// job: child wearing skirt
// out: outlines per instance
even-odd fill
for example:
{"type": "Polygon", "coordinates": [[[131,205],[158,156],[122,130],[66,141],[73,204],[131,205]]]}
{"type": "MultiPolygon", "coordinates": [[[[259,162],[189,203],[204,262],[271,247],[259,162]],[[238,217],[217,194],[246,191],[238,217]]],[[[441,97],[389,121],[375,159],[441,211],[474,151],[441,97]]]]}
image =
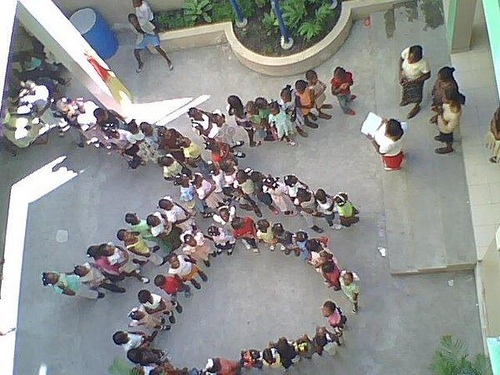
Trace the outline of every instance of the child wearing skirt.
{"type": "Polygon", "coordinates": [[[263,180],[263,187],[262,189],[264,193],[269,193],[273,201],[274,205],[278,207],[279,210],[287,216],[291,216],[294,215],[293,206],[291,199],[287,195],[288,191],[287,187],[282,183],[278,181],[280,179],[269,176],[263,180]]]}
{"type": "Polygon", "coordinates": [[[208,235],[207,238],[213,241],[216,248],[216,254],[220,254],[224,251],[226,251],[228,255],[232,255],[234,248],[236,240],[232,234],[227,228],[223,227],[219,227],[212,225],[207,230],[208,235]]]}
{"type": "Polygon", "coordinates": [[[196,275],[199,275],[201,279],[205,282],[208,280],[206,274],[197,267],[194,260],[185,255],[178,255],[174,253],[171,253],[168,260],[170,267],[168,271],[169,274],[179,278],[183,282],[189,282],[197,289],[201,289],[201,285],[194,279],[196,275]]]}
{"type": "Polygon", "coordinates": [[[216,185],[212,183],[207,180],[199,173],[195,173],[193,182],[194,188],[195,186],[197,196],[205,203],[207,207],[213,210],[224,204],[224,200],[222,194],[216,192],[216,185]]]}

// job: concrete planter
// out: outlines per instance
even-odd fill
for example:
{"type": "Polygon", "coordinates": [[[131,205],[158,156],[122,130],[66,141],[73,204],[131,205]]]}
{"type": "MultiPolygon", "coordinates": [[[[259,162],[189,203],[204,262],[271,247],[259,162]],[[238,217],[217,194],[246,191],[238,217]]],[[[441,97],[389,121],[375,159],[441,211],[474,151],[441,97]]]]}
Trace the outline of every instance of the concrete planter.
{"type": "Polygon", "coordinates": [[[281,57],[270,57],[258,54],[248,49],[237,40],[231,21],[160,33],[160,40],[165,43],[164,48],[168,51],[228,43],[236,56],[241,63],[251,69],[262,74],[273,76],[287,76],[302,73],[319,65],[327,60],[342,46],[349,34],[354,20],[365,18],[374,12],[386,10],[392,8],[394,4],[403,2],[405,0],[350,0],[343,3],[340,17],[336,25],[328,35],[315,45],[299,53],[281,57]]]}

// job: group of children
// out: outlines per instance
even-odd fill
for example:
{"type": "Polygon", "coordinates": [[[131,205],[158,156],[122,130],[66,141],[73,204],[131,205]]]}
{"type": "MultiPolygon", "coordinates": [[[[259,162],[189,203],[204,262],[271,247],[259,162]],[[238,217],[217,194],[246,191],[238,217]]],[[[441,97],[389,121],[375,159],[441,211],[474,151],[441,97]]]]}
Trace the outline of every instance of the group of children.
{"type": "MultiPolygon", "coordinates": [[[[46,272],[42,274],[43,284],[52,286],[57,293],[99,299],[105,296],[103,290],[124,293],[125,289],[118,283],[131,276],[146,284],[151,281],[142,274],[142,266],[149,262],[156,267],[167,265],[168,271],[154,276],[155,292],[143,288],[138,294],[138,306],[129,311],[130,327],[141,327],[151,331],[151,335],[138,331],[117,331],[112,340],[125,349],[128,359],[149,374],[191,373],[186,369],[178,369],[171,365],[167,352],[150,347],[159,331],[169,330],[176,320],[175,313],[182,313],[182,308],[177,297],[179,293],[191,297],[191,285],[198,290],[208,279],[202,267],[209,267],[211,258],[223,252],[231,255],[240,240],[248,250],[259,253],[259,242],[273,251],[277,248],[287,255],[293,253],[314,267],[329,287],[343,291],[353,304],[353,311],[357,312],[359,291],[354,273],[342,270],[332,251],[328,249],[328,237],[311,238],[306,231],[290,232],[278,221],[265,219],[258,202],[262,203],[275,215],[294,216],[299,214],[316,234],[325,232],[316,221],[322,217],[333,230],[348,227],[358,221],[358,211],[345,193],[330,195],[322,189],[313,190],[295,175],[287,175],[282,178],[238,166],[238,159],[246,155],[235,150],[244,143],[234,141],[234,133],[219,110],[211,113],[193,107],[188,112],[194,131],[202,137],[206,149],[211,150],[211,161],[203,160],[201,147],[175,129],[158,127],[145,123],[126,122],[113,112],[99,108],[94,110],[100,129],[105,133],[126,134],[121,152],[135,161],[146,143],[150,159],[162,166],[164,178],[180,187],[179,203],[167,195],[158,201],[158,210],[141,219],[135,213],[127,213],[124,218],[129,228],[118,230],[116,236],[121,246],[109,242],[90,246],[87,252],[89,261],[66,273],[46,272]],[[197,214],[213,221],[204,234],[195,220],[197,214]],[[235,212],[241,210],[253,212],[258,219],[235,212]]],[[[243,106],[241,99],[233,95],[228,98],[228,112],[248,134],[250,146],[258,146],[262,141],[284,140],[291,144],[293,127],[301,134],[302,125],[317,127],[316,116],[327,119],[331,117],[321,110],[330,107],[324,104],[326,86],[318,80],[315,71],[307,71],[308,82],[298,80],[293,91],[289,85],[282,92],[280,104],[260,98],[243,106]]],[[[319,327],[313,340],[306,335],[292,342],[282,337],[263,351],[246,350],[237,364],[221,358],[211,358],[202,373],[233,374],[244,368],[264,365],[289,367],[297,356],[311,358],[313,353],[321,354],[324,348],[333,342],[340,343],[341,329],[345,322],[343,318],[335,322],[331,316],[344,316],[338,308],[329,306],[328,320],[334,332],[319,327]]],[[[349,85],[333,83],[331,88],[334,95],[347,95],[353,78],[348,76],[349,85]]],[[[342,99],[338,101],[347,105],[353,98],[342,99]]]]}

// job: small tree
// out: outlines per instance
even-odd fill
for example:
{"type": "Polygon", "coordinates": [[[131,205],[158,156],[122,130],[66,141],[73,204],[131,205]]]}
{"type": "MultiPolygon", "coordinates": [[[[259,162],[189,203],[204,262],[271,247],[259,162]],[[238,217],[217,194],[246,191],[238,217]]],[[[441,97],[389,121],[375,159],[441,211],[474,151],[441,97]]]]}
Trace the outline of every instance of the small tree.
{"type": "Polygon", "coordinates": [[[469,355],[464,344],[459,339],[453,339],[451,335],[446,335],[441,338],[440,347],[435,353],[430,368],[433,375],[493,375],[488,358],[483,354],[477,354],[473,360],[469,359],[469,355]]]}

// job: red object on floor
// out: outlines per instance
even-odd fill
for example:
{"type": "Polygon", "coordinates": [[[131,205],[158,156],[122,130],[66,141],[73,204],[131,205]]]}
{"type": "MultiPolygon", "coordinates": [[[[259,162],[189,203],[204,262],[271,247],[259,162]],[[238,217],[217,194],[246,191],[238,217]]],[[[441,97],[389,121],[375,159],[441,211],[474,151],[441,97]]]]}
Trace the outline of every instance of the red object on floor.
{"type": "Polygon", "coordinates": [[[365,27],[370,28],[371,26],[371,21],[370,17],[367,17],[364,22],[365,27]]]}

